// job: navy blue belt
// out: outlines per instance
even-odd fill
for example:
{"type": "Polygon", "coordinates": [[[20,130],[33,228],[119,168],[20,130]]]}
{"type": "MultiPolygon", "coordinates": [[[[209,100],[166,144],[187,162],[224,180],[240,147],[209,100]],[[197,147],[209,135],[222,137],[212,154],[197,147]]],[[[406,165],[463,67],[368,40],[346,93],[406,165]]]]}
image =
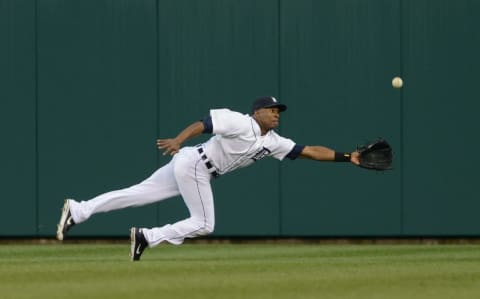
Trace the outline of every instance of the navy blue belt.
{"type": "Polygon", "coordinates": [[[202,160],[204,161],[205,165],[209,171],[211,175],[215,178],[219,177],[220,176],[218,172],[216,171],[214,166],[213,166],[204,152],[204,151],[202,147],[197,147],[197,151],[198,151],[200,155],[202,160]]]}

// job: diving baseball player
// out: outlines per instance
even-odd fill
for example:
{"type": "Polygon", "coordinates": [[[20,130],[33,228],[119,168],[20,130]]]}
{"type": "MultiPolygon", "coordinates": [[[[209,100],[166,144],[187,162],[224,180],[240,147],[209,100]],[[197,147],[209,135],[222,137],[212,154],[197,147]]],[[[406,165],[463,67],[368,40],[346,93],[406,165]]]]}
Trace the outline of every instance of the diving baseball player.
{"type": "Polygon", "coordinates": [[[226,109],[214,109],[201,121],[194,122],[174,138],[157,140],[158,149],[164,150],[163,155],[169,154],[173,156],[170,162],[159,169],[143,182],[128,188],[106,193],[89,200],[79,202],[72,199],[65,200],[57,231],[57,239],[63,240],[67,231],[75,225],[84,222],[94,214],[118,209],[155,203],[174,196],[181,195],[190,213],[190,217],[175,223],[153,228],[131,228],[131,247],[130,256],[133,261],[138,261],[146,248],[156,246],[163,242],[179,245],[186,239],[209,234],[214,230],[215,221],[213,195],[209,181],[239,168],[248,166],[269,155],[281,161],[285,158],[294,159],[300,157],[322,161],[350,162],[359,165],[358,152],[340,153],[322,146],[308,146],[297,144],[292,140],[278,135],[273,129],[279,125],[280,112],[286,111],[287,106],[278,102],[274,97],[263,97],[255,100],[252,106],[251,114],[244,114],[226,109]],[[191,147],[180,147],[184,142],[203,133],[214,134],[207,142],[191,147]]]}

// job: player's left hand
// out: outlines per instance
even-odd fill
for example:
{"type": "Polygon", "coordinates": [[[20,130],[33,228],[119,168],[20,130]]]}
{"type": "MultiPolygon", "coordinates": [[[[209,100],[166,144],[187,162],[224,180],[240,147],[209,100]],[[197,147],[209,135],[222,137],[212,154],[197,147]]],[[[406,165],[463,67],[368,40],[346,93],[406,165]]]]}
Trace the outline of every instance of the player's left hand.
{"type": "Polygon", "coordinates": [[[159,150],[164,149],[163,155],[165,155],[169,154],[173,156],[174,155],[179,151],[181,144],[175,139],[158,139],[157,142],[157,146],[159,150]]]}
{"type": "Polygon", "coordinates": [[[359,165],[360,163],[359,156],[359,152],[355,151],[351,153],[350,158],[351,163],[356,164],[354,165],[359,165]]]}

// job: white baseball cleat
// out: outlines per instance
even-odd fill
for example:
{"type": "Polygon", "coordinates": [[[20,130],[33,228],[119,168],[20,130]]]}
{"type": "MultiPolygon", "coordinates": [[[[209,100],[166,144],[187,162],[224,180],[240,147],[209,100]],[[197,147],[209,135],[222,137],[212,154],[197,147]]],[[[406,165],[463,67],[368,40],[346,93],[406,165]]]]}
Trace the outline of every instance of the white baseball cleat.
{"type": "Polygon", "coordinates": [[[69,199],[65,199],[60,220],[57,226],[57,239],[60,240],[64,240],[66,234],[69,229],[75,225],[75,223],[72,217],[70,210],[69,199]]]}

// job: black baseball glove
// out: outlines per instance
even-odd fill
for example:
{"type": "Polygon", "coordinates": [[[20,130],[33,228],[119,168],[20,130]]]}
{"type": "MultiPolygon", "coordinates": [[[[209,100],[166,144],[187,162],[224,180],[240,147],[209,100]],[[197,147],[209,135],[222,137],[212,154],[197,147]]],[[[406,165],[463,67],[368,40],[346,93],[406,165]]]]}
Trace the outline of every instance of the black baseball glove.
{"type": "Polygon", "coordinates": [[[370,143],[368,143],[356,149],[359,154],[359,158],[360,164],[359,166],[367,169],[383,171],[392,169],[393,154],[392,149],[388,142],[382,138],[380,138],[375,141],[370,143]]]}

